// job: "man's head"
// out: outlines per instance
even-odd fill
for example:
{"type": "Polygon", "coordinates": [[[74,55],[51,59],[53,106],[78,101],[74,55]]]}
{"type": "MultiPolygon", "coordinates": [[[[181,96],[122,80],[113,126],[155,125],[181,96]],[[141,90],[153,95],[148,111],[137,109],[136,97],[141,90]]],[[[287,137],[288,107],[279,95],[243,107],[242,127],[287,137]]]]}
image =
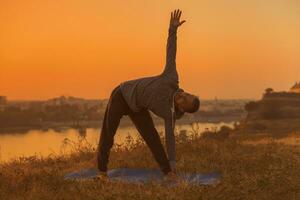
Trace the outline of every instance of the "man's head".
{"type": "Polygon", "coordinates": [[[200,106],[200,101],[198,97],[194,95],[184,92],[179,92],[175,94],[175,100],[174,98],[176,108],[180,111],[183,112],[193,113],[197,111],[199,111],[198,110],[200,106]]]}

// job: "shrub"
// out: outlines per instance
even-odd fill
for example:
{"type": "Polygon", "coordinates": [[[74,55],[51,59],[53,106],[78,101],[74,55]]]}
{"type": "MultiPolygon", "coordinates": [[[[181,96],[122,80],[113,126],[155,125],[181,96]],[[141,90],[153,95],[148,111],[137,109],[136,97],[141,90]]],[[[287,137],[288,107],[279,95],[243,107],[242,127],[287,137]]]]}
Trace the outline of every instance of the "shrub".
{"type": "Polygon", "coordinates": [[[222,126],[219,131],[211,131],[207,130],[201,134],[201,138],[206,139],[212,139],[223,140],[228,138],[230,134],[230,133],[233,129],[227,126],[222,126]]]}

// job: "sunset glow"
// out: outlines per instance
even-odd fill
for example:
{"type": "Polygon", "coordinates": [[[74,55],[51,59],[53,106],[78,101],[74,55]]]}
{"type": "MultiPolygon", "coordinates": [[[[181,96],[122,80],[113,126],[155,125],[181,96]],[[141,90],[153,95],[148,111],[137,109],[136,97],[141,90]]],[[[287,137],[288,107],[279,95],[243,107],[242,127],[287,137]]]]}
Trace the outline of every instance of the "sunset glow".
{"type": "Polygon", "coordinates": [[[204,98],[259,98],[264,88],[271,87],[275,90],[288,90],[293,83],[300,80],[300,2],[295,0],[278,1],[274,0],[248,0],[244,1],[234,0],[196,0],[188,1],[170,0],[166,1],[152,0],[133,0],[127,1],[115,0],[107,1],[97,0],[85,1],[79,0],[45,1],[31,0],[24,1],[20,0],[12,1],[5,0],[0,2],[0,95],[4,95],[10,99],[45,99],[63,95],[69,95],[87,98],[106,98],[117,84],[125,80],[154,75],[161,73],[165,63],[165,50],[170,11],[179,7],[183,12],[182,18],[187,21],[178,32],[177,66],[179,74],[181,87],[204,98]]]}

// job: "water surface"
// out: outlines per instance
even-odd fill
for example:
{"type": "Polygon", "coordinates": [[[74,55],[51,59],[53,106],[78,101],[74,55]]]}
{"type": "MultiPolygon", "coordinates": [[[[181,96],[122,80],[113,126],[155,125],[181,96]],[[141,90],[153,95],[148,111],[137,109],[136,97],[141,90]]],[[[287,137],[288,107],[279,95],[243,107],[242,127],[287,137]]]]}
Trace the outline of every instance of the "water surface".
{"type": "MultiPolygon", "coordinates": [[[[39,156],[47,156],[51,154],[56,154],[67,153],[72,150],[72,141],[77,142],[84,137],[88,143],[92,145],[93,147],[97,147],[98,142],[100,134],[100,129],[87,128],[85,133],[81,133],[75,129],[67,129],[63,131],[56,131],[51,129],[46,131],[36,130],[29,131],[26,133],[14,133],[0,134],[0,162],[7,161],[11,159],[23,156],[27,157],[28,156],[38,155],[39,156]],[[69,145],[66,145],[66,140],[69,145]]],[[[131,126],[119,128],[116,134],[115,139],[115,144],[122,144],[125,140],[128,135],[132,136],[133,138],[137,138],[138,134],[137,130],[131,126]]],[[[217,129],[223,125],[233,126],[233,123],[198,123],[198,132],[202,132],[206,129],[217,129]]],[[[181,130],[185,129],[189,131],[192,130],[191,125],[177,125],[175,129],[177,133],[181,130]]],[[[160,125],[156,127],[159,133],[164,131],[164,126],[160,125]]]]}

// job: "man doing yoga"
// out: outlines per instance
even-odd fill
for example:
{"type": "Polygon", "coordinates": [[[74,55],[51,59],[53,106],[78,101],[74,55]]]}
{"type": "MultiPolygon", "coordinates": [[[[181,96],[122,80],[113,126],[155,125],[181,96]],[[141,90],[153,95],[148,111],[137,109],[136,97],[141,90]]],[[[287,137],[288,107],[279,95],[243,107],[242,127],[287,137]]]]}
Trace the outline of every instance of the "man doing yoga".
{"type": "Polygon", "coordinates": [[[131,119],[152,153],[162,172],[166,175],[175,175],[175,139],[174,132],[175,120],[180,118],[186,112],[191,113],[195,112],[199,109],[200,103],[199,99],[194,95],[188,93],[179,88],[178,74],[176,68],[177,29],[186,21],[180,21],[181,14],[181,10],[176,10],[170,14],[171,16],[168,34],[165,70],[160,74],[156,76],[127,81],[122,83],[113,90],[110,97],[105,113],[98,149],[98,168],[100,172],[100,176],[106,176],[108,162],[110,151],[114,141],[114,136],[118,127],[120,120],[124,115],[128,115],[131,119]],[[165,127],[166,148],[167,154],[164,149],[157,131],[155,127],[149,111],[151,111],[156,115],[164,119],[165,127]]]}

